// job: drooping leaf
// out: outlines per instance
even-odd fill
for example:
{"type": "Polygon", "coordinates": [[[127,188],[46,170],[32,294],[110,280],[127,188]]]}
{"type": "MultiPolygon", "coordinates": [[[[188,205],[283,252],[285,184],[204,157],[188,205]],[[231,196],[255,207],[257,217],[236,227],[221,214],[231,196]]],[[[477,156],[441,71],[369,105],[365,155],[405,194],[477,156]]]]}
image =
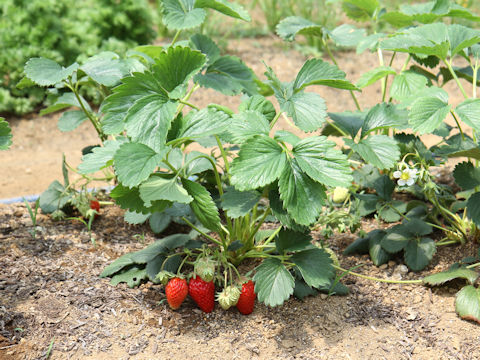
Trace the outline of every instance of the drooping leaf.
{"type": "Polygon", "coordinates": [[[304,139],[297,143],[293,148],[292,152],[300,168],[314,180],[328,186],[350,186],[353,179],[351,175],[351,169],[346,157],[342,152],[335,148],[335,143],[322,136],[317,136],[304,139]]]}
{"type": "Polygon", "coordinates": [[[170,29],[175,30],[180,30],[191,29],[200,26],[204,21],[206,17],[206,11],[201,8],[195,8],[195,0],[163,0],[163,5],[164,15],[162,19],[163,23],[170,29]]]}
{"type": "Polygon", "coordinates": [[[345,143],[351,147],[356,152],[367,162],[381,169],[390,169],[395,165],[400,156],[400,152],[396,141],[393,139],[385,135],[373,135],[361,140],[358,144],[349,139],[345,139],[345,143]]]}
{"type": "Polygon", "coordinates": [[[332,264],[332,260],[329,255],[325,250],[318,248],[310,249],[297,252],[292,255],[290,259],[299,269],[305,282],[312,287],[320,287],[329,285],[335,273],[332,264]]]}
{"type": "Polygon", "coordinates": [[[251,19],[248,13],[241,5],[231,2],[224,0],[195,0],[195,8],[209,8],[217,11],[223,14],[234,18],[243,20],[249,22],[251,19]]]}
{"type": "Polygon", "coordinates": [[[207,228],[213,231],[220,231],[221,226],[221,222],[218,209],[210,194],[206,188],[200,184],[186,179],[182,179],[182,184],[190,196],[193,197],[193,201],[189,203],[189,205],[199,221],[207,228]]]}
{"type": "Polygon", "coordinates": [[[316,182],[303,172],[296,159],[292,159],[286,167],[279,179],[279,184],[280,198],[282,199],[284,207],[294,220],[299,224],[307,226],[315,222],[320,214],[326,195],[324,186],[316,182]],[[305,206],[306,203],[310,203],[308,207],[305,206]]]}
{"type": "Polygon", "coordinates": [[[408,120],[411,125],[413,130],[417,131],[421,134],[430,133],[440,126],[449,112],[450,112],[451,106],[447,102],[435,97],[423,97],[414,102],[410,111],[408,120]]]}
{"type": "Polygon", "coordinates": [[[407,111],[399,109],[397,106],[390,103],[380,103],[370,109],[366,116],[365,121],[362,127],[361,137],[363,137],[367,134],[371,132],[375,131],[379,129],[384,129],[388,128],[393,127],[397,129],[401,129],[407,125],[407,111]]]}
{"type": "Polygon", "coordinates": [[[457,293],[455,301],[455,307],[456,311],[461,318],[465,320],[469,320],[474,321],[480,324],[480,289],[476,288],[472,285],[468,285],[463,288],[457,293]]]}
{"type": "Polygon", "coordinates": [[[436,251],[435,241],[429,238],[423,238],[418,241],[416,240],[411,240],[405,248],[405,261],[407,265],[411,270],[415,271],[419,271],[423,269],[428,265],[436,251]]]}
{"type": "Polygon", "coordinates": [[[43,86],[51,86],[56,84],[67,78],[69,76],[73,74],[73,72],[77,70],[79,65],[75,63],[66,68],[61,66],[51,59],[41,58],[32,58],[26,63],[24,71],[27,77],[38,85],[43,86]]]}
{"type": "Polygon", "coordinates": [[[473,270],[461,267],[463,268],[451,269],[434,274],[428,276],[422,279],[424,283],[432,286],[441,285],[449,281],[460,278],[467,280],[472,285],[478,277],[478,273],[473,270]]]}
{"type": "Polygon", "coordinates": [[[274,307],[275,306],[282,305],[293,293],[295,282],[293,277],[281,262],[281,261],[275,258],[268,258],[262,262],[262,264],[256,268],[256,272],[254,276],[255,288],[255,293],[257,294],[258,300],[268,306],[274,307]]]}
{"type": "Polygon", "coordinates": [[[137,143],[126,143],[121,145],[114,155],[114,167],[119,181],[124,185],[128,187],[132,187],[138,185],[143,181],[146,180],[162,160],[162,155],[145,145],[137,143]]]}
{"type": "Polygon", "coordinates": [[[480,169],[476,168],[471,162],[463,162],[456,165],[453,174],[456,183],[464,190],[469,190],[474,188],[480,185],[480,169]]]}
{"type": "Polygon", "coordinates": [[[2,117],[0,117],[0,150],[6,150],[11,146],[12,142],[11,140],[12,138],[11,130],[8,122],[2,117]]]}
{"type": "Polygon", "coordinates": [[[289,41],[293,41],[296,35],[311,35],[315,36],[322,37],[323,33],[323,27],[301,17],[295,16],[290,16],[280,21],[276,28],[276,32],[278,36],[285,40],[289,41]]]}
{"type": "Polygon", "coordinates": [[[188,194],[187,190],[180,185],[175,177],[171,178],[153,174],[144,182],[139,186],[140,196],[148,207],[152,203],[150,202],[157,200],[164,200],[188,204],[193,201],[193,197],[188,194]]]}
{"type": "Polygon", "coordinates": [[[388,66],[382,66],[375,68],[366,72],[362,74],[361,78],[358,81],[356,85],[359,88],[364,88],[389,75],[395,75],[396,73],[394,69],[388,66]]]}
{"type": "Polygon", "coordinates": [[[269,184],[279,178],[279,177],[286,165],[287,159],[282,147],[274,140],[265,136],[258,136],[253,138],[241,147],[238,157],[233,160],[231,168],[231,182],[239,191],[252,190],[265,185],[269,184]]]}
{"type": "Polygon", "coordinates": [[[261,197],[260,193],[256,191],[239,191],[232,187],[227,188],[227,189],[222,197],[221,205],[224,210],[228,212],[228,216],[232,218],[237,218],[245,215],[252,210],[255,205],[257,204],[261,197]]]}
{"type": "Polygon", "coordinates": [[[312,238],[310,234],[286,229],[282,229],[279,233],[275,239],[276,248],[279,253],[283,253],[301,251],[315,247],[312,244],[312,238]]]}
{"type": "Polygon", "coordinates": [[[358,90],[358,88],[345,79],[346,74],[335,65],[331,64],[320,59],[309,59],[302,67],[298,73],[293,84],[295,91],[301,90],[307,86],[314,85],[323,85],[335,88],[350,90],[358,90]]]}
{"type": "Polygon", "coordinates": [[[134,264],[134,261],[132,259],[132,254],[134,253],[127,253],[105,267],[100,275],[101,278],[109,277],[121,270],[123,268],[134,264]]]}

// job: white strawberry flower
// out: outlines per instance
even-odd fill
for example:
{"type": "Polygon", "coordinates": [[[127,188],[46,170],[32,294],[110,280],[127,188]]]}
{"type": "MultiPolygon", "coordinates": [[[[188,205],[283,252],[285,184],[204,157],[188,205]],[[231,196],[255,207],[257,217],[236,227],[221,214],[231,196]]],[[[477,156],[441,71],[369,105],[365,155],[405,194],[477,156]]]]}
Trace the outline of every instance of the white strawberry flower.
{"type": "Polygon", "coordinates": [[[414,168],[409,168],[408,166],[400,170],[398,170],[393,173],[393,177],[399,180],[397,182],[399,186],[410,186],[414,184],[418,177],[418,170],[414,168]]]}

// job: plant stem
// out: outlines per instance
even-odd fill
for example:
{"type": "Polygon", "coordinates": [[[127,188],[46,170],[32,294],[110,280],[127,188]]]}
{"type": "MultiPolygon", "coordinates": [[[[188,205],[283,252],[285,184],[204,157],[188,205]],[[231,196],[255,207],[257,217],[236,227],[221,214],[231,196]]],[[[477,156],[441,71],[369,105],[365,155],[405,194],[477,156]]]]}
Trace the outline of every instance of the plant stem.
{"type": "Polygon", "coordinates": [[[455,114],[451,109],[450,112],[454,119],[460,132],[461,136],[463,141],[465,141],[465,138],[464,133],[458,120],[458,119],[455,114]]]}
{"type": "Polygon", "coordinates": [[[415,284],[422,283],[422,279],[414,280],[394,280],[377,278],[368,276],[350,271],[339,266],[333,265],[331,266],[338,270],[346,272],[349,274],[362,278],[374,281],[387,283],[402,284],[415,284]]]}
{"type": "Polygon", "coordinates": [[[273,129],[274,126],[283,112],[281,111],[279,111],[272,120],[270,124],[270,130],[273,129]]]}
{"type": "Polygon", "coordinates": [[[172,38],[171,46],[173,46],[176,42],[182,30],[177,30],[177,31],[173,39],[172,38]]]}
{"type": "Polygon", "coordinates": [[[182,217],[182,220],[186,222],[189,226],[214,243],[219,246],[223,246],[225,245],[221,242],[212,237],[201,230],[184,217],[182,217]]]}
{"type": "Polygon", "coordinates": [[[453,68],[452,69],[451,61],[444,60],[444,62],[446,65],[449,71],[453,77],[464,97],[466,100],[468,97],[468,96],[460,82],[453,68]]]}
{"type": "Polygon", "coordinates": [[[180,103],[184,105],[186,105],[196,110],[200,110],[198,109],[200,108],[195,105],[183,100],[179,100],[180,103]]]}
{"type": "Polygon", "coordinates": [[[227,177],[227,178],[230,182],[230,171],[229,164],[228,160],[227,155],[224,148],[218,135],[215,135],[215,138],[220,151],[224,162],[225,170],[227,177]]]}
{"type": "Polygon", "coordinates": [[[476,96],[477,90],[477,79],[478,63],[478,58],[477,60],[476,58],[475,63],[473,70],[473,74],[472,89],[472,96],[475,100],[476,96]]]}
{"type": "Polygon", "coordinates": [[[480,262],[474,264],[472,264],[468,266],[465,267],[468,269],[469,269],[473,268],[478,267],[480,266],[480,262]]]}
{"type": "Polygon", "coordinates": [[[402,67],[400,72],[404,72],[406,69],[411,59],[411,55],[409,53],[402,67]]]}

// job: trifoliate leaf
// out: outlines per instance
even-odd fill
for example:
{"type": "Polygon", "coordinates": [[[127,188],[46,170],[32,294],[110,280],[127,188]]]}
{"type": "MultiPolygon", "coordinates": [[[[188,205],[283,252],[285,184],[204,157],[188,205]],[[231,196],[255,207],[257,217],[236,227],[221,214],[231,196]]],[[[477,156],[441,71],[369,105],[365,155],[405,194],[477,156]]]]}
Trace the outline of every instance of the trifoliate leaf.
{"type": "Polygon", "coordinates": [[[188,194],[194,199],[189,204],[197,219],[208,229],[214,231],[220,231],[221,227],[221,222],[217,206],[216,205],[207,189],[200,184],[186,179],[182,179],[182,183],[188,194]]]}
{"type": "Polygon", "coordinates": [[[24,70],[27,77],[38,85],[43,86],[49,86],[54,85],[60,82],[65,79],[78,69],[79,65],[75,63],[66,68],[63,67],[56,63],[55,61],[44,58],[31,58],[26,64],[24,70]]]}
{"type": "Polygon", "coordinates": [[[480,324],[480,289],[476,288],[470,285],[463,288],[457,293],[455,301],[455,307],[456,311],[461,318],[465,320],[469,320],[474,321],[480,324]]]}
{"type": "Polygon", "coordinates": [[[265,136],[257,136],[250,140],[241,147],[238,157],[233,160],[231,167],[231,182],[239,191],[248,190],[252,190],[269,184],[279,178],[283,171],[287,162],[287,158],[281,146],[274,140],[265,136]]]}
{"type": "Polygon", "coordinates": [[[394,69],[388,66],[382,66],[375,68],[364,73],[358,81],[356,85],[359,88],[364,88],[389,75],[395,75],[396,73],[394,69]]]}
{"type": "Polygon", "coordinates": [[[356,152],[367,162],[381,169],[389,169],[395,166],[396,163],[400,156],[400,152],[396,141],[393,139],[385,135],[373,135],[361,140],[358,145],[349,139],[345,139],[345,143],[352,148],[352,150],[356,152]]]}
{"type": "Polygon", "coordinates": [[[232,218],[237,218],[245,215],[251,211],[261,198],[261,194],[256,191],[239,191],[232,187],[228,187],[221,199],[221,206],[223,210],[228,212],[228,216],[232,218]]]}
{"type": "Polygon", "coordinates": [[[329,255],[325,250],[318,248],[310,249],[297,252],[291,256],[290,260],[297,266],[305,282],[312,287],[320,287],[329,285],[335,273],[332,264],[332,260],[329,255]]]}
{"type": "Polygon", "coordinates": [[[308,35],[317,36],[321,38],[323,34],[323,27],[319,25],[301,17],[296,16],[292,16],[286,18],[279,22],[276,28],[276,32],[278,36],[285,40],[289,41],[293,41],[296,35],[308,35]]]}
{"type": "Polygon", "coordinates": [[[163,0],[163,7],[164,15],[162,20],[166,27],[173,30],[180,30],[191,29],[200,26],[204,21],[206,17],[206,12],[204,9],[195,7],[195,0],[163,0]]]}
{"type": "Polygon", "coordinates": [[[419,240],[410,240],[405,249],[405,261],[407,265],[411,270],[415,271],[419,271],[423,269],[428,265],[436,251],[435,241],[429,238],[423,238],[419,240]]]}
{"type": "Polygon", "coordinates": [[[434,274],[428,276],[422,279],[424,283],[432,286],[441,285],[449,281],[460,278],[465,279],[472,285],[478,277],[478,273],[473,270],[465,268],[457,268],[455,269],[451,269],[434,274]]]}
{"type": "Polygon", "coordinates": [[[300,168],[314,180],[328,186],[350,186],[353,179],[351,175],[352,171],[345,155],[339,150],[335,148],[335,143],[322,136],[317,136],[304,139],[297,143],[293,148],[292,152],[300,168]]]}
{"type": "Polygon", "coordinates": [[[286,167],[279,179],[279,187],[280,197],[283,202],[283,206],[296,222],[299,224],[308,226],[316,221],[322,210],[322,206],[326,197],[324,186],[314,181],[302,171],[296,159],[292,159],[286,167]],[[308,207],[305,206],[306,202],[310,204],[308,207]]]}
{"type": "Polygon", "coordinates": [[[274,307],[275,306],[282,305],[293,293],[295,281],[293,277],[281,262],[281,261],[275,258],[268,258],[262,262],[262,264],[256,268],[256,272],[254,276],[255,288],[255,292],[258,296],[258,300],[268,306],[274,307]]]}
{"type": "Polygon", "coordinates": [[[115,171],[120,182],[127,187],[132,187],[138,185],[143,181],[146,180],[162,160],[162,155],[145,145],[137,143],[126,143],[121,145],[114,155],[114,161],[115,171]]]}
{"type": "Polygon", "coordinates": [[[11,146],[12,142],[11,140],[12,138],[11,130],[8,122],[2,117],[0,117],[0,150],[6,150],[11,146]]]}

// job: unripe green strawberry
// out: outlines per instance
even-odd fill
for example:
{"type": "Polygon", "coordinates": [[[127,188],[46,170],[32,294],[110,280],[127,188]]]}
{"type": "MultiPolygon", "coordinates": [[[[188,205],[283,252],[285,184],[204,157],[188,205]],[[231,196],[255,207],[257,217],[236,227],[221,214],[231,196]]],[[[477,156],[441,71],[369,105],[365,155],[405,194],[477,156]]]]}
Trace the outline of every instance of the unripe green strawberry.
{"type": "Polygon", "coordinates": [[[173,273],[163,270],[156,275],[155,280],[163,284],[163,285],[167,285],[167,284],[170,279],[175,277],[175,275],[173,273]]]}
{"type": "Polygon", "coordinates": [[[167,296],[167,301],[170,307],[175,310],[179,308],[187,296],[188,294],[188,285],[186,279],[182,279],[177,277],[171,279],[168,283],[165,288],[166,298],[167,296]]]}
{"type": "Polygon", "coordinates": [[[194,266],[194,272],[199,275],[202,279],[208,282],[213,280],[215,273],[215,265],[214,261],[207,257],[204,257],[197,259],[194,266]]]}
{"type": "Polygon", "coordinates": [[[237,303],[241,293],[239,289],[235,286],[227,286],[223,291],[217,294],[217,300],[222,308],[227,311],[231,306],[235,306],[237,303]]]}
{"type": "Polygon", "coordinates": [[[348,189],[344,187],[336,187],[333,192],[332,200],[336,203],[341,203],[345,201],[348,198],[349,194],[349,189],[348,189]]]}
{"type": "Polygon", "coordinates": [[[208,282],[203,280],[200,276],[196,276],[191,279],[189,283],[188,290],[189,294],[201,310],[209,314],[214,308],[215,294],[215,286],[212,280],[208,282]]]}
{"type": "Polygon", "coordinates": [[[250,280],[247,282],[242,284],[242,288],[240,296],[236,305],[237,308],[242,315],[247,315],[253,312],[256,295],[254,289],[254,283],[250,280]]]}

